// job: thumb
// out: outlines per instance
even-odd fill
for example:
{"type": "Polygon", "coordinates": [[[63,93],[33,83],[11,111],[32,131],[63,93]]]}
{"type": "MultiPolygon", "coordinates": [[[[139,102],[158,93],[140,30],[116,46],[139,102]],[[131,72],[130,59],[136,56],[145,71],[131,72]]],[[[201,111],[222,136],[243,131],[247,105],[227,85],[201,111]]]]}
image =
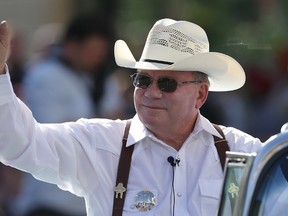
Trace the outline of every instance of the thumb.
{"type": "Polygon", "coordinates": [[[7,22],[6,21],[2,21],[0,25],[0,74],[2,70],[3,72],[4,67],[9,55],[10,47],[10,33],[7,22]]]}

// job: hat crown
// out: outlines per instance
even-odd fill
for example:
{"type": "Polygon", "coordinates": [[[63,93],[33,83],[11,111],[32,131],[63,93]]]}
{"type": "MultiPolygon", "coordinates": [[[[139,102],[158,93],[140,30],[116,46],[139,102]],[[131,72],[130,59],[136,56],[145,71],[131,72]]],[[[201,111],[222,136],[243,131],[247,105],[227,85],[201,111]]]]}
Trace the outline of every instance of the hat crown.
{"type": "Polygon", "coordinates": [[[185,21],[177,21],[170,19],[163,19],[156,22],[152,28],[149,33],[141,56],[140,61],[158,61],[169,64],[179,61],[188,57],[192,55],[195,55],[200,53],[209,52],[209,42],[206,34],[204,30],[199,26],[193,23],[185,21]]]}

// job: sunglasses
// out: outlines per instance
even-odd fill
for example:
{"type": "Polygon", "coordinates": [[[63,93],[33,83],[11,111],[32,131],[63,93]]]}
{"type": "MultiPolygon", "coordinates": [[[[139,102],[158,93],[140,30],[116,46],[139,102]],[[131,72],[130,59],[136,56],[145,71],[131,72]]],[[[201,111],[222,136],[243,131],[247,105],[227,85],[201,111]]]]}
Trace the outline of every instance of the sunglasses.
{"type": "MultiPolygon", "coordinates": [[[[157,79],[157,85],[160,90],[160,91],[164,92],[171,93],[176,91],[178,85],[185,84],[198,84],[202,82],[200,81],[195,80],[191,81],[187,81],[181,82],[176,80],[172,78],[166,77],[159,77],[161,78],[157,79]]],[[[152,85],[153,81],[152,76],[136,73],[132,75],[131,74],[132,81],[133,79],[133,84],[134,86],[139,88],[146,89],[152,85]]]]}

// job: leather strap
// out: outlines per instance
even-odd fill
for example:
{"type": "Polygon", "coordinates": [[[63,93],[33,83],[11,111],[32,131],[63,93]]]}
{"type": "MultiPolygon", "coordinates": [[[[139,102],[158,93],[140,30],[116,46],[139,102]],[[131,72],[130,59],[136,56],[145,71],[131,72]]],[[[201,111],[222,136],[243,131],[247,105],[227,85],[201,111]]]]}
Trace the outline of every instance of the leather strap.
{"type": "Polygon", "coordinates": [[[222,130],[219,126],[220,125],[213,124],[214,127],[223,138],[222,139],[216,136],[213,136],[215,145],[216,148],[219,156],[222,168],[223,172],[224,171],[226,160],[226,151],[229,151],[230,149],[228,145],[227,141],[224,134],[222,130]]]}
{"type": "Polygon", "coordinates": [[[124,135],[122,141],[122,148],[119,161],[117,177],[115,190],[114,197],[113,216],[122,216],[123,209],[125,198],[126,193],[125,192],[127,189],[127,185],[128,181],[131,162],[132,154],[134,149],[134,145],[127,147],[126,146],[128,135],[131,123],[131,120],[127,120],[124,135]]]}

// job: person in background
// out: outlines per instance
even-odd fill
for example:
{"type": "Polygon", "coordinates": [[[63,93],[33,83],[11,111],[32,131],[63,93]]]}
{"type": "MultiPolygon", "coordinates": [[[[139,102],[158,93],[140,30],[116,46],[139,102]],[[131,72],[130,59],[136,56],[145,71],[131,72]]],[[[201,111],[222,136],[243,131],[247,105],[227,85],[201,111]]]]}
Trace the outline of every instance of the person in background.
{"type": "Polygon", "coordinates": [[[132,118],[135,114],[135,110],[133,104],[133,91],[134,89],[131,80],[130,75],[132,74],[130,70],[119,69],[114,71],[105,79],[104,88],[104,92],[102,97],[99,103],[100,117],[106,118],[117,119],[127,119],[132,118]]]}
{"type": "Polygon", "coordinates": [[[22,84],[24,76],[25,71],[24,67],[23,50],[23,45],[22,36],[20,32],[14,32],[11,42],[11,52],[7,63],[11,69],[11,79],[13,86],[14,91],[19,98],[22,98],[22,84]]]}
{"type": "MultiPolygon", "coordinates": [[[[201,115],[200,110],[207,98],[209,91],[231,91],[242,87],[245,82],[245,72],[236,60],[224,54],[209,51],[209,43],[206,33],[200,26],[188,21],[178,21],[166,18],[158,20],[150,30],[140,60],[136,61],[124,40],[118,40],[115,44],[114,51],[116,63],[121,67],[138,69],[132,77],[134,88],[134,104],[136,113],[131,122],[130,130],[128,120],[116,120],[95,118],[57,124],[43,124],[36,121],[31,112],[13,93],[9,79],[9,69],[5,64],[8,53],[9,31],[6,21],[0,25],[0,90],[0,120],[6,124],[0,124],[0,159],[3,163],[31,173],[38,179],[55,184],[62,188],[85,198],[88,216],[99,215],[103,216],[112,215],[113,210],[120,211],[119,215],[179,215],[183,216],[216,215],[220,197],[224,175],[213,137],[227,140],[230,150],[238,152],[258,152],[263,146],[261,141],[235,128],[220,126],[219,132],[208,119],[201,115]],[[133,148],[127,185],[117,181],[117,173],[121,152],[133,148]],[[113,205],[119,201],[123,201],[124,207],[113,205]]],[[[128,167],[120,167],[122,175],[128,167]]]]}
{"type": "MultiPolygon", "coordinates": [[[[109,48],[110,30],[103,21],[94,16],[88,15],[81,15],[74,18],[63,33],[59,32],[51,32],[52,26],[55,30],[55,25],[47,25],[50,34],[49,38],[54,35],[58,35],[52,42],[50,40],[41,47],[38,42],[38,50],[40,49],[42,54],[37,58],[34,56],[32,61],[29,61],[23,83],[23,100],[32,111],[36,120],[42,123],[73,121],[85,117],[92,117],[96,115],[92,93],[94,86],[93,80],[97,73],[102,73],[100,70],[102,66],[106,62],[109,48]],[[54,40],[62,34],[62,39],[59,44],[54,40]]],[[[67,192],[60,190],[56,185],[44,183],[33,178],[29,173],[24,176],[22,191],[15,200],[11,204],[11,210],[15,209],[14,215],[25,216],[76,216],[85,215],[85,206],[84,199],[67,192]]],[[[47,42],[46,36],[42,34],[46,38],[42,41],[47,42]]],[[[38,37],[41,35],[38,31],[38,37]]],[[[45,31],[45,27],[41,32],[45,31]]]]}
{"type": "Polygon", "coordinates": [[[15,199],[19,194],[20,193],[22,188],[23,172],[11,167],[3,165],[4,164],[0,163],[0,177],[1,175],[0,182],[0,216],[13,216],[13,215],[10,208],[12,203],[13,206],[13,204],[15,199]]]}
{"type": "Polygon", "coordinates": [[[50,45],[50,55],[43,59],[37,61],[26,69],[26,75],[24,79],[24,101],[31,109],[36,119],[40,122],[60,122],[77,120],[82,117],[91,117],[96,115],[93,98],[92,97],[94,89],[94,78],[102,73],[101,68],[106,62],[109,50],[109,43],[111,36],[111,32],[106,23],[96,17],[89,15],[80,15],[73,19],[63,34],[63,38],[59,45],[55,44],[50,45]]]}

